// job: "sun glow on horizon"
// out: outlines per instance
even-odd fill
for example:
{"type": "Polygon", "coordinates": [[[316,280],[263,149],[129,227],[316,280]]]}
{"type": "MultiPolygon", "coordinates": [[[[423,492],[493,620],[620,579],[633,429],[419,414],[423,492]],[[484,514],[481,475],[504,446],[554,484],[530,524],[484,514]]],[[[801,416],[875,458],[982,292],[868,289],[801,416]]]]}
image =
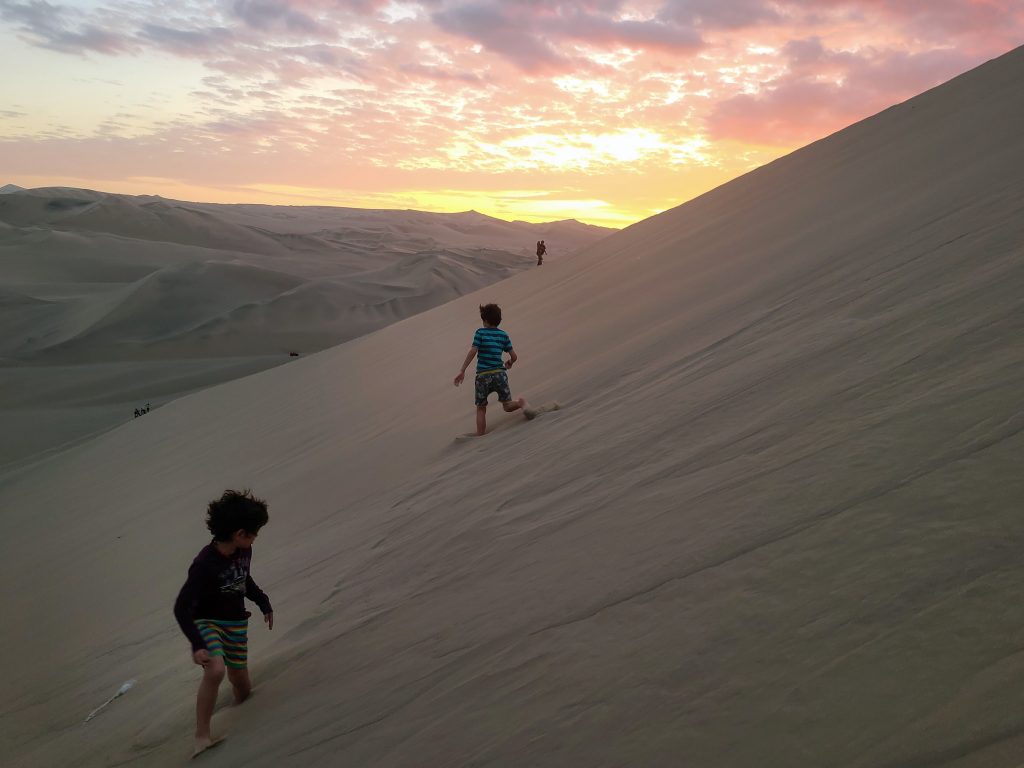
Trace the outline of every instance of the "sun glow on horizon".
{"type": "Polygon", "coordinates": [[[941,13],[925,17],[915,5],[851,0],[843,10],[799,0],[724,0],[693,10],[692,4],[642,0],[602,3],[451,0],[332,3],[312,2],[232,3],[198,0],[171,16],[156,0],[113,5],[111,0],[91,0],[37,11],[31,4],[0,3],[0,69],[19,74],[0,83],[0,183],[73,185],[132,194],[159,194],[198,201],[466,210],[531,221],[567,218],[619,227],[680,204],[751,169],[914,95],[1005,51],[1024,38],[1024,5],[947,0],[941,13]],[[522,197],[509,190],[546,190],[522,197]]]}

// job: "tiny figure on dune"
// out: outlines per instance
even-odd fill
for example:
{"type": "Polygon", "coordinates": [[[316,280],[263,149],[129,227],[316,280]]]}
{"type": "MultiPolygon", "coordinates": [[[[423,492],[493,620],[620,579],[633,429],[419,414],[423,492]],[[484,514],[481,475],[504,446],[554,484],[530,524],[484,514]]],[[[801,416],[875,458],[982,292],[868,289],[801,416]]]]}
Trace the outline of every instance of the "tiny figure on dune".
{"type": "Polygon", "coordinates": [[[536,252],[537,258],[537,266],[542,265],[543,261],[543,257],[546,253],[546,246],[544,240],[540,240],[537,244],[536,252]]]}
{"type": "Polygon", "coordinates": [[[477,436],[486,434],[486,413],[488,396],[495,391],[505,412],[512,412],[522,408],[527,419],[533,417],[525,398],[512,399],[507,372],[514,365],[518,358],[507,333],[498,328],[502,320],[501,308],[495,304],[480,305],[480,316],[485,326],[475,332],[471,348],[468,352],[460,372],[453,381],[456,388],[463,382],[466,370],[475,356],[477,360],[475,379],[475,396],[477,436]],[[509,353],[509,360],[503,361],[503,352],[509,353]]]}
{"type": "Polygon", "coordinates": [[[226,673],[233,689],[235,704],[241,704],[250,694],[252,686],[247,667],[247,631],[249,612],[245,610],[244,599],[248,598],[258,606],[269,629],[273,629],[273,613],[268,596],[256,585],[250,574],[252,547],[259,531],[268,521],[267,504],[247,491],[226,490],[220,498],[210,502],[207,512],[207,527],[213,536],[212,542],[201,550],[192,563],[174,606],[174,614],[183,632],[191,644],[193,662],[204,669],[197,697],[194,757],[223,741],[224,736],[212,737],[211,724],[219,687],[226,673]]]}
{"type": "Polygon", "coordinates": [[[141,414],[140,409],[136,408],[134,410],[134,418],[138,418],[141,414]]]}

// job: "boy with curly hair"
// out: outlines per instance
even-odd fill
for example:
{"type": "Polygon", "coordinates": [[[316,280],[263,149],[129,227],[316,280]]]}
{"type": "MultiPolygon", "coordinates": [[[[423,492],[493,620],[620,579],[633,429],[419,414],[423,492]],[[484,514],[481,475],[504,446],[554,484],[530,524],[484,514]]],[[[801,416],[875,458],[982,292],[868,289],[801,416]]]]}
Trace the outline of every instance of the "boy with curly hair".
{"type": "Polygon", "coordinates": [[[203,675],[197,696],[194,757],[222,741],[223,737],[211,737],[211,722],[219,687],[226,673],[233,688],[235,704],[239,704],[249,696],[252,687],[247,668],[247,629],[249,612],[245,610],[244,599],[248,598],[259,606],[269,630],[273,628],[273,611],[268,597],[255,583],[250,574],[252,547],[259,531],[268,521],[267,504],[249,491],[228,490],[208,505],[206,525],[214,538],[194,559],[174,606],[174,613],[179,625],[191,644],[193,662],[203,667],[203,675]]]}
{"type": "Polygon", "coordinates": [[[467,354],[460,372],[454,379],[454,386],[458,386],[463,382],[466,370],[476,356],[475,396],[477,436],[486,434],[486,413],[488,396],[492,392],[496,392],[500,403],[507,413],[522,409],[527,419],[531,419],[535,415],[524,398],[512,399],[507,373],[518,358],[507,333],[498,328],[502,320],[501,308],[495,304],[480,305],[480,316],[485,326],[475,332],[471,348],[467,354]],[[503,361],[503,352],[509,353],[509,360],[503,361]]]}

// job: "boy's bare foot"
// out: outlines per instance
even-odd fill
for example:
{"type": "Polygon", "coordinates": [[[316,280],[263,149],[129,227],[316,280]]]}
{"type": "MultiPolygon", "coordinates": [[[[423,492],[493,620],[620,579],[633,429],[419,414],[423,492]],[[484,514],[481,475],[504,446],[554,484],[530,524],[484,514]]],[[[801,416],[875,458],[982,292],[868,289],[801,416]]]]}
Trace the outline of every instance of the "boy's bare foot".
{"type": "Polygon", "coordinates": [[[226,736],[219,736],[215,737],[196,737],[195,742],[195,748],[191,757],[194,759],[202,753],[220,744],[225,740],[226,736]]]}

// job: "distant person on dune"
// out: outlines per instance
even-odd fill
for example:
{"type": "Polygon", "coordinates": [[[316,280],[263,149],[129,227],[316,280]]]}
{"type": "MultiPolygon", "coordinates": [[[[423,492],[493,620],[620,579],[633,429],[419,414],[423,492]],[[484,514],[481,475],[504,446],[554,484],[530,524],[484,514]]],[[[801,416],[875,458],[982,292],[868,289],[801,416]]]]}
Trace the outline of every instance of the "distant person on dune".
{"type": "Polygon", "coordinates": [[[486,413],[488,396],[492,392],[496,392],[503,409],[507,412],[523,409],[528,419],[532,416],[525,398],[512,399],[507,372],[514,364],[518,358],[507,333],[498,328],[502,320],[501,308],[495,304],[480,305],[480,316],[485,326],[477,330],[460,372],[453,381],[456,388],[463,382],[466,370],[475,356],[477,360],[475,380],[475,396],[477,436],[486,434],[486,413]],[[503,352],[509,353],[509,360],[503,361],[503,352]]]}
{"type": "Polygon", "coordinates": [[[187,580],[181,589],[174,607],[174,614],[184,634],[190,641],[194,663],[203,667],[203,675],[197,696],[195,743],[193,757],[221,742],[224,736],[212,737],[211,722],[219,687],[226,673],[233,688],[235,704],[239,704],[248,698],[252,687],[247,668],[247,629],[249,612],[245,610],[244,599],[248,598],[259,606],[269,630],[273,628],[273,611],[268,597],[254,582],[249,572],[253,545],[259,531],[268,521],[267,504],[249,492],[228,490],[218,499],[209,503],[206,524],[213,537],[212,542],[201,550],[189,568],[187,580]]]}
{"type": "Polygon", "coordinates": [[[537,244],[536,252],[537,258],[537,266],[542,265],[543,261],[543,257],[546,253],[546,246],[544,241],[540,240],[537,244]]]}

